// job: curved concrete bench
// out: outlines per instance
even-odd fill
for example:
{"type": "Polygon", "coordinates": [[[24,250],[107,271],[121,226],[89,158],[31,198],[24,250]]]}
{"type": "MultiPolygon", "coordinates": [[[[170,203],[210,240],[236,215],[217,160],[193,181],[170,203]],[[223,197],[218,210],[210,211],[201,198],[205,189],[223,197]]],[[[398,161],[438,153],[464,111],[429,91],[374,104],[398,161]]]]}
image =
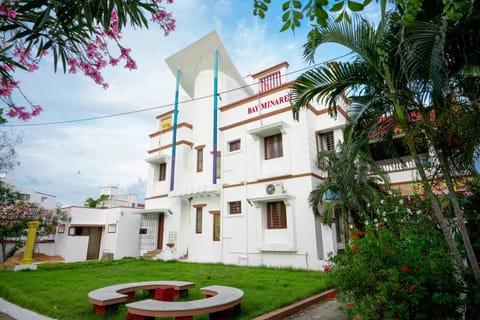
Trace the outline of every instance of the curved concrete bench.
{"type": "Polygon", "coordinates": [[[128,314],[131,315],[146,317],[179,317],[183,319],[193,319],[193,315],[206,314],[215,314],[214,318],[227,319],[231,318],[229,315],[230,309],[234,308],[238,311],[244,294],[242,290],[231,287],[214,285],[212,286],[201,288],[201,292],[208,298],[191,301],[168,302],[149,299],[126,304],[128,310],[128,314]]]}
{"type": "Polygon", "coordinates": [[[106,306],[115,306],[121,303],[127,302],[135,298],[135,291],[144,290],[152,290],[162,286],[169,286],[173,287],[177,295],[188,293],[188,289],[195,286],[194,282],[176,281],[147,281],[143,282],[136,282],[120,284],[105,287],[89,292],[88,297],[89,300],[94,306],[96,314],[106,314],[106,306]]]}

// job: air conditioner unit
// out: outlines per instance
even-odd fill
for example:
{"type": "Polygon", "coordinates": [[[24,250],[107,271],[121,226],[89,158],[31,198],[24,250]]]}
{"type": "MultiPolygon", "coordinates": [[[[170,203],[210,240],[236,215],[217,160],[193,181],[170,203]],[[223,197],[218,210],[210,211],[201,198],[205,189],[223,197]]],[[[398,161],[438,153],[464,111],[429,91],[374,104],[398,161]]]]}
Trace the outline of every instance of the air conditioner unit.
{"type": "Polygon", "coordinates": [[[269,183],[271,184],[267,184],[265,188],[267,194],[270,195],[277,195],[286,193],[285,189],[284,188],[283,183],[269,183]]]}

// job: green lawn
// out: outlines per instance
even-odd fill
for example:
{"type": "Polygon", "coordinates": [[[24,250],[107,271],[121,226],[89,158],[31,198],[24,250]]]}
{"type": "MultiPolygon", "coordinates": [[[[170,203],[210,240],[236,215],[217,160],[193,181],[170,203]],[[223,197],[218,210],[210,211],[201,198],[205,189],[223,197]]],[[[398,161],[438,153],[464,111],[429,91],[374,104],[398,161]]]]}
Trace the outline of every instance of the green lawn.
{"type": "MultiPolygon", "coordinates": [[[[0,270],[0,297],[26,308],[56,319],[125,319],[126,308],[122,306],[117,312],[106,316],[96,316],[87,296],[90,291],[114,284],[141,281],[166,280],[193,281],[197,286],[190,290],[189,300],[202,298],[199,288],[211,285],[225,285],[239,288],[244,291],[244,299],[241,306],[241,319],[250,319],[325,290],[332,287],[328,274],[321,272],[274,268],[229,266],[218,264],[203,264],[146,260],[124,259],[109,261],[98,261],[79,263],[49,264],[40,265],[37,271],[16,272],[9,270],[0,270]]],[[[207,315],[197,319],[208,319],[207,315]]]]}

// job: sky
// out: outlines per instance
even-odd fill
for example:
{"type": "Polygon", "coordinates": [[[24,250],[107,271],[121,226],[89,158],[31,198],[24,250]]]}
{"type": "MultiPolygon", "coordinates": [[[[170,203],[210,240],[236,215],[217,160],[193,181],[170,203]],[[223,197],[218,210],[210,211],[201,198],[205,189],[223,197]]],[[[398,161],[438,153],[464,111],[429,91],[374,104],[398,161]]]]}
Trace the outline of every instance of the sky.
{"type": "MultiPolygon", "coordinates": [[[[131,49],[138,68],[130,71],[120,66],[104,70],[104,77],[110,87],[106,90],[81,74],[54,73],[51,55],[44,59],[39,70],[33,73],[19,73],[15,75],[23,91],[31,101],[43,107],[41,115],[26,121],[10,119],[7,126],[1,126],[0,130],[11,130],[23,136],[22,143],[16,146],[20,165],[13,170],[15,187],[30,189],[56,196],[59,205],[82,205],[88,197],[97,198],[101,187],[114,186],[119,188],[119,193],[136,193],[141,200],[145,195],[148,165],[145,161],[149,147],[148,134],[155,132],[158,125],[155,116],[171,110],[174,97],[175,78],[165,63],[165,59],[213,31],[217,31],[239,72],[245,77],[285,61],[289,62],[290,81],[299,75],[299,71],[309,66],[302,58],[302,46],[306,39],[308,24],[299,30],[280,33],[281,23],[280,4],[273,2],[266,19],[262,20],[253,16],[253,1],[237,0],[208,1],[178,0],[172,5],[168,5],[176,20],[176,30],[166,37],[157,25],[153,25],[147,30],[124,30],[122,44],[131,49]],[[105,117],[101,119],[86,121],[76,121],[96,117],[105,117]],[[47,124],[45,123],[71,121],[61,124],[47,124]],[[121,113],[130,113],[122,116],[111,116],[121,113]]],[[[345,49],[327,45],[316,55],[317,62],[332,60],[347,53],[345,49]]],[[[366,13],[376,17],[376,8],[370,8],[366,13]]],[[[180,101],[189,97],[180,93],[180,101]]]]}

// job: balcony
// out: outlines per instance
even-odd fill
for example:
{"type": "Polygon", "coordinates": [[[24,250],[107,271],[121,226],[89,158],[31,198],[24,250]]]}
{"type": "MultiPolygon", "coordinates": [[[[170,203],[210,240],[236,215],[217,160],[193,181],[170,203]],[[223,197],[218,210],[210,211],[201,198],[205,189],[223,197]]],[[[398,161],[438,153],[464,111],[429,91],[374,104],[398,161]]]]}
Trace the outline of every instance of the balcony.
{"type": "MultiPolygon", "coordinates": [[[[387,173],[391,173],[395,172],[411,170],[416,170],[414,159],[410,156],[405,156],[400,158],[382,160],[376,162],[378,167],[387,173]]],[[[431,166],[431,162],[428,157],[428,154],[421,154],[420,157],[423,167],[427,167],[431,166]]]]}

